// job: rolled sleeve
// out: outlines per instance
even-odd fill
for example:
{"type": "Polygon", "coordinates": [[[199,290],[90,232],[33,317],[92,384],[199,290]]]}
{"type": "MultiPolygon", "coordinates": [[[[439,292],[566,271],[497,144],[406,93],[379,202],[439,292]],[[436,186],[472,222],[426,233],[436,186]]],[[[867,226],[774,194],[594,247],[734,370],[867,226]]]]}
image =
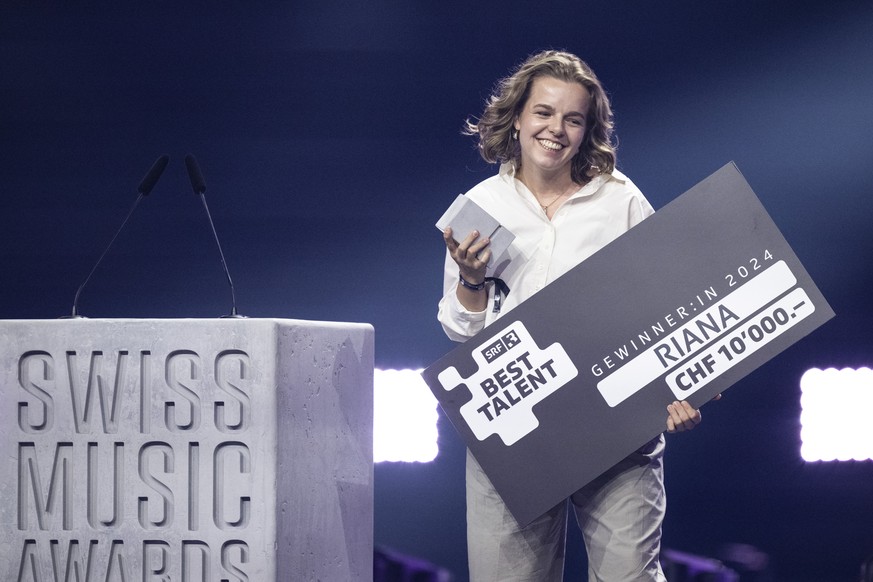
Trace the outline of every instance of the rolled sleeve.
{"type": "Polygon", "coordinates": [[[476,334],[485,327],[486,311],[473,312],[468,310],[460,303],[453,288],[445,294],[439,304],[438,313],[438,319],[448,337],[454,341],[462,342],[476,334]]]}

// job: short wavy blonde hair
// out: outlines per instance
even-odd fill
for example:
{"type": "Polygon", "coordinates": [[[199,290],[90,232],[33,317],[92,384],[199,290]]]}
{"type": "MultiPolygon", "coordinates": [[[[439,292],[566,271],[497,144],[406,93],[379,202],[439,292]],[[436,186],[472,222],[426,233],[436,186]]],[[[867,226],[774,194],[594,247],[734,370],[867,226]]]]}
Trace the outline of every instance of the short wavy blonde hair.
{"type": "Polygon", "coordinates": [[[572,178],[576,183],[583,184],[596,174],[611,173],[616,165],[616,145],[613,140],[613,116],[607,95],[599,80],[589,66],[577,56],[564,51],[548,50],[531,55],[508,76],[498,81],[479,120],[467,119],[465,123],[464,134],[479,136],[479,153],[489,163],[514,162],[517,167],[522,156],[518,141],[512,138],[514,121],[521,112],[529,96],[533,80],[538,77],[547,76],[567,82],[579,83],[589,91],[591,98],[590,109],[587,116],[588,125],[579,151],[572,161],[571,172],[572,178]]]}

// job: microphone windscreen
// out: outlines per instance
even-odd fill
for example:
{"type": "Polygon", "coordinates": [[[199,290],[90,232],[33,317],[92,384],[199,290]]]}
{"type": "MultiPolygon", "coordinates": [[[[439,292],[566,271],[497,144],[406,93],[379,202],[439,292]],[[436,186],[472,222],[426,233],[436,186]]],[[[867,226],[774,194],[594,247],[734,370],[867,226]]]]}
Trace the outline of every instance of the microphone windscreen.
{"type": "Polygon", "coordinates": [[[169,159],[169,155],[162,155],[157,159],[142,180],[138,188],[138,192],[142,195],[145,196],[149,194],[162,174],[168,163],[169,159]]]}
{"type": "Polygon", "coordinates": [[[189,154],[185,158],[185,162],[186,166],[194,193],[198,195],[206,192],[206,185],[199,166],[193,155],[189,154]]]}

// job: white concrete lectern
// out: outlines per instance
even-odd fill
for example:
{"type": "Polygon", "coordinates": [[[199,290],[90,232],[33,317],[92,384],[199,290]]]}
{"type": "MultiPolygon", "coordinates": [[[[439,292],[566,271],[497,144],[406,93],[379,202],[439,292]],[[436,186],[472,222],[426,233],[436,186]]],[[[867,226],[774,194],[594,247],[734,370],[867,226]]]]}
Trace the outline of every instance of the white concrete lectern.
{"type": "Polygon", "coordinates": [[[0,321],[0,581],[152,582],[248,582],[372,580],[373,553],[373,387],[374,331],[366,324],[235,318],[158,320],[90,319],[0,321]]]}

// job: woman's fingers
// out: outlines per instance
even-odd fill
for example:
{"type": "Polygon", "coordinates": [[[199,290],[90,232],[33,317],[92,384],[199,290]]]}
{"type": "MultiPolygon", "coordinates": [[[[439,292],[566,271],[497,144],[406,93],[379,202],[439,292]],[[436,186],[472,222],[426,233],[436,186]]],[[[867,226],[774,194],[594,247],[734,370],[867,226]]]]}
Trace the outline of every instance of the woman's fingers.
{"type": "Polygon", "coordinates": [[[451,256],[465,274],[479,273],[484,278],[484,270],[490,257],[490,249],[487,248],[491,240],[487,237],[479,237],[479,232],[474,230],[460,243],[454,239],[452,230],[449,226],[443,233],[444,240],[451,256]]]}

